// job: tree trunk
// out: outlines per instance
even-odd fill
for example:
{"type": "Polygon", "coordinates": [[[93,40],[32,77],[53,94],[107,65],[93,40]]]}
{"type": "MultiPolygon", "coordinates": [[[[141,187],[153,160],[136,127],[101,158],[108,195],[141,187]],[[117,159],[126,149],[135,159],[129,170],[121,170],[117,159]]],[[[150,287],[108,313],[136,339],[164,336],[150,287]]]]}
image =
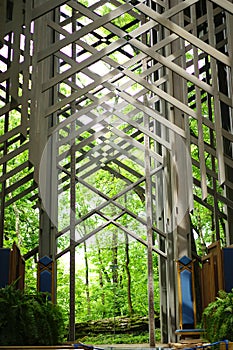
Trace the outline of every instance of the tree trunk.
{"type": "MultiPolygon", "coordinates": [[[[113,330],[117,334],[138,334],[148,332],[148,322],[149,324],[148,316],[140,316],[136,315],[132,317],[123,317],[109,318],[89,321],[76,323],[76,340],[86,336],[88,334],[96,335],[97,334],[113,334],[113,330]]],[[[160,328],[160,317],[159,313],[155,314],[155,318],[154,320],[156,328],[160,328]]]]}
{"type": "Polygon", "coordinates": [[[117,233],[114,229],[114,231],[112,235],[112,279],[113,283],[118,284],[118,273],[117,269],[118,265],[117,266],[118,260],[118,255],[117,257],[118,251],[118,238],[117,233]]]}
{"type": "Polygon", "coordinates": [[[85,287],[86,291],[87,307],[87,312],[89,318],[91,315],[91,308],[90,299],[89,282],[89,267],[88,263],[87,252],[86,241],[84,241],[84,250],[85,268],[85,287]]]}
{"type": "Polygon", "coordinates": [[[113,290],[114,306],[113,304],[114,312],[114,317],[117,316],[121,315],[120,303],[118,297],[118,286],[119,288],[118,281],[118,236],[117,231],[115,228],[112,234],[112,276],[113,290]]]}
{"type": "MultiPolygon", "coordinates": [[[[96,241],[98,250],[98,254],[99,266],[100,266],[99,271],[99,282],[101,293],[101,297],[102,305],[105,305],[105,294],[103,290],[104,283],[103,282],[103,271],[102,266],[101,251],[99,245],[98,239],[96,235],[96,241]]],[[[103,309],[102,317],[104,318],[105,316],[105,312],[103,309]]],[[[108,275],[107,276],[108,278],[108,275]]]]}
{"type": "Polygon", "coordinates": [[[22,241],[21,243],[20,230],[20,224],[19,211],[17,205],[16,207],[16,203],[14,203],[13,206],[13,208],[15,216],[15,231],[17,239],[17,244],[20,248],[22,241]]]}
{"type": "Polygon", "coordinates": [[[131,296],[131,275],[129,267],[130,258],[129,255],[129,242],[127,233],[125,233],[125,247],[126,263],[125,265],[127,277],[127,291],[128,305],[129,315],[132,316],[134,312],[133,309],[132,301],[131,296]]]}
{"type": "Polygon", "coordinates": [[[102,278],[104,274],[105,277],[107,282],[110,283],[111,281],[110,277],[109,277],[108,273],[105,268],[103,264],[102,258],[101,256],[101,252],[99,242],[97,236],[96,237],[96,241],[98,249],[98,257],[100,268],[100,269],[102,272],[102,278]]]}

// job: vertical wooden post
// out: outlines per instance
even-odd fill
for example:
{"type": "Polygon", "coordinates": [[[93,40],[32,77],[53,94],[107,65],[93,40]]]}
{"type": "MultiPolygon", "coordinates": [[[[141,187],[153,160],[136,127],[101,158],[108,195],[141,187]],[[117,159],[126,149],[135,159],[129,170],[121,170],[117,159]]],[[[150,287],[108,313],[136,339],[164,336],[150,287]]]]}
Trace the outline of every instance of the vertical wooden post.
{"type": "MultiPolygon", "coordinates": [[[[75,284],[75,273],[76,269],[75,265],[76,261],[75,256],[75,233],[76,211],[76,166],[75,139],[71,139],[70,146],[70,165],[71,169],[70,182],[70,304],[69,302],[70,307],[69,330],[69,341],[75,341],[75,289],[76,291],[75,284]]],[[[76,11],[72,10],[72,32],[76,32],[76,27],[75,12],[76,11]]],[[[72,45],[72,59],[76,62],[76,45],[74,42],[72,45]]],[[[75,102],[71,104],[71,114],[75,113],[75,102]]],[[[75,131],[75,120],[71,125],[71,133],[75,131]]],[[[72,75],[72,80],[75,85],[76,82],[76,74],[72,75]]]]}
{"type": "MultiPolygon", "coordinates": [[[[43,92],[42,86],[44,82],[52,76],[56,70],[56,61],[53,55],[46,60],[38,61],[38,53],[44,49],[48,48],[54,41],[54,33],[48,29],[47,22],[52,19],[56,12],[51,12],[35,20],[34,29],[34,53],[32,59],[33,70],[32,73],[32,96],[30,124],[30,138],[32,141],[29,145],[29,157],[31,162],[34,166],[34,178],[40,187],[40,198],[39,202],[40,208],[39,254],[40,258],[46,256],[52,259],[54,264],[53,282],[54,286],[53,291],[53,300],[56,301],[56,266],[55,261],[56,249],[57,217],[58,210],[57,205],[57,181],[58,179],[56,161],[56,135],[52,134],[48,139],[49,128],[56,124],[56,115],[52,113],[49,117],[45,117],[45,112],[47,107],[52,105],[56,96],[53,89],[43,92]]],[[[35,7],[42,6],[47,2],[44,0],[35,0],[35,7]]]]}
{"type": "Polygon", "coordinates": [[[71,147],[71,168],[70,191],[70,309],[69,332],[69,340],[74,342],[75,338],[75,219],[76,215],[75,214],[76,210],[75,206],[76,202],[76,196],[75,163],[75,143],[71,147]]]}
{"type": "MultiPolygon", "coordinates": [[[[148,276],[148,291],[149,325],[149,339],[150,347],[155,347],[155,331],[154,310],[154,289],[153,266],[153,242],[152,219],[152,193],[151,195],[152,187],[150,171],[151,168],[150,163],[150,157],[149,153],[150,145],[150,140],[148,136],[144,134],[145,156],[145,174],[146,182],[145,186],[146,202],[147,224],[147,245],[148,243],[147,252],[148,276]]],[[[144,114],[144,126],[149,129],[149,116],[144,114]]]]}

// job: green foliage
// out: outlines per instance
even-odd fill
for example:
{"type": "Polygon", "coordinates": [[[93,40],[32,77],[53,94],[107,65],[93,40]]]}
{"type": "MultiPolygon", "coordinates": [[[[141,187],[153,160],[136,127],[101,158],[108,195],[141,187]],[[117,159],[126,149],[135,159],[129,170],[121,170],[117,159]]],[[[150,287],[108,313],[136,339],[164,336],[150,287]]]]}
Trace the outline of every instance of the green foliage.
{"type": "Polygon", "coordinates": [[[216,300],[208,305],[205,309],[202,316],[202,321],[203,325],[206,330],[206,338],[211,342],[227,339],[230,341],[233,341],[233,292],[227,293],[224,291],[220,291],[219,296],[216,300]]]}
{"type": "MultiPolygon", "coordinates": [[[[86,336],[82,339],[78,339],[79,342],[84,342],[87,344],[117,344],[137,344],[148,343],[149,341],[149,337],[148,332],[141,332],[143,333],[137,335],[133,334],[101,334],[93,336],[86,336]]],[[[157,328],[155,332],[156,337],[156,341],[160,341],[161,337],[159,328],[158,330],[157,328]]]]}
{"type": "Polygon", "coordinates": [[[16,289],[15,289],[14,285],[10,285],[0,289],[0,344],[8,346],[9,345],[54,345],[62,342],[64,335],[64,326],[63,317],[59,307],[51,303],[46,296],[39,293],[35,295],[31,295],[16,289]]]}
{"type": "MultiPolygon", "coordinates": [[[[87,241],[87,250],[84,254],[83,245],[76,247],[77,260],[75,282],[76,280],[75,305],[76,319],[80,321],[93,320],[117,316],[129,315],[128,286],[128,280],[126,262],[126,242],[125,233],[114,225],[110,224],[87,241]],[[86,269],[84,255],[88,261],[88,283],[86,279],[86,269]],[[113,276],[113,265],[117,265],[115,283],[113,276]],[[87,289],[90,294],[87,298],[87,289]],[[113,262],[114,258],[118,261],[113,262]]],[[[129,253],[128,268],[130,272],[130,293],[132,301],[133,313],[142,316],[147,315],[148,311],[147,280],[147,248],[129,237],[128,249],[129,253]]],[[[117,163],[108,163],[108,170],[102,169],[86,179],[89,184],[113,199],[128,183],[121,179],[126,178],[132,182],[139,178],[127,169],[134,169],[135,174],[143,175],[143,169],[132,160],[123,158],[124,169],[120,169],[117,163]],[[117,173],[123,177],[118,179],[117,173]]],[[[69,309],[69,256],[59,259],[57,268],[58,276],[58,290],[57,301],[62,307],[68,323],[69,309]]],[[[90,212],[91,208],[103,204],[103,199],[79,182],[76,186],[77,193],[76,218],[78,219],[90,212]]],[[[145,212],[144,183],[120,198],[116,201],[138,216],[145,219],[145,212]]],[[[77,239],[88,234],[95,228],[103,224],[105,220],[98,215],[93,214],[76,227],[76,235],[77,239]]],[[[130,215],[126,213],[117,219],[120,224],[135,233],[141,238],[146,239],[146,226],[141,224],[130,215]]],[[[59,231],[69,225],[69,191],[67,191],[59,200],[59,231]]],[[[154,254],[154,267],[155,309],[159,310],[158,256],[154,254]]],[[[100,211],[111,218],[122,211],[116,205],[110,204],[100,211]]],[[[69,232],[58,238],[58,250],[62,250],[69,246],[69,232]]]]}
{"type": "MultiPolygon", "coordinates": [[[[125,265],[125,245],[120,234],[118,235],[117,264],[117,282],[113,283],[113,270],[112,266],[111,237],[112,232],[108,229],[105,234],[97,234],[91,242],[87,241],[87,254],[89,265],[89,282],[90,304],[91,312],[88,314],[88,303],[85,292],[86,285],[85,280],[84,255],[82,246],[77,247],[77,258],[76,275],[75,279],[76,283],[76,298],[75,302],[76,308],[76,318],[78,322],[90,320],[95,320],[117,316],[129,315],[127,295],[127,288],[128,284],[125,265]],[[102,284],[100,284],[100,275],[102,275],[102,284]],[[101,255],[99,258],[98,249],[100,249],[101,255]]],[[[148,315],[147,276],[147,255],[146,248],[138,242],[130,241],[129,246],[129,252],[130,258],[129,267],[131,275],[131,294],[134,314],[144,316],[148,315]]],[[[69,270],[66,259],[63,260],[59,259],[57,269],[58,273],[57,300],[63,311],[68,323],[69,311],[69,270]]],[[[159,310],[159,301],[158,264],[158,258],[155,254],[153,257],[154,261],[153,265],[154,269],[155,310],[159,310]]]]}

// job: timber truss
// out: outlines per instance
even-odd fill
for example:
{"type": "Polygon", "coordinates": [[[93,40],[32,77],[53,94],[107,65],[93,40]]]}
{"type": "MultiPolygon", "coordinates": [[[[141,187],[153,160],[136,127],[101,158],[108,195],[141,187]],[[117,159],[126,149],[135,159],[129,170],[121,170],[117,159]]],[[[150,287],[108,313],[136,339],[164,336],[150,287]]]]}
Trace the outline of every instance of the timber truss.
{"type": "Polygon", "coordinates": [[[0,67],[1,71],[0,90],[0,165],[1,197],[0,246],[4,246],[5,211],[24,196],[30,199],[33,207],[40,209],[41,215],[39,247],[28,253],[26,258],[35,254],[48,255],[55,260],[66,254],[70,253],[70,339],[74,338],[75,280],[75,247],[97,233],[107,230],[110,224],[147,246],[149,251],[158,253],[167,275],[161,282],[162,320],[166,340],[172,339],[176,325],[175,293],[173,260],[185,254],[190,254],[191,236],[189,213],[197,203],[209,213],[210,223],[215,239],[219,241],[223,227],[226,244],[233,244],[233,224],[232,93],[233,4],[227,0],[147,0],[110,0],[80,0],[2,0],[0,6],[1,13],[6,20],[0,22],[0,67]],[[113,195],[95,180],[105,176],[120,180],[121,186],[113,195]],[[97,225],[83,235],[77,235],[79,225],[85,225],[92,218],[97,225]],[[57,251],[55,242],[67,234],[71,242],[64,250],[57,251]],[[83,210],[79,197],[80,188],[91,201],[83,210]],[[132,198],[145,204],[142,216],[132,204],[132,198]],[[132,228],[140,226],[140,235],[132,228]],[[164,315],[169,319],[163,323],[164,315]]]}

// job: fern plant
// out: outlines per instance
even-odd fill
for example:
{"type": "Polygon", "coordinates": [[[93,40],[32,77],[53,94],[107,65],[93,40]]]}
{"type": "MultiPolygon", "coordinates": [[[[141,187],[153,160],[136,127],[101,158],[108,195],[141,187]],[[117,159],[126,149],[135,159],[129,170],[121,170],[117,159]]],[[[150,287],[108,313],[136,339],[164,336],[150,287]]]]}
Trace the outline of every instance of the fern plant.
{"type": "Polygon", "coordinates": [[[202,315],[202,324],[206,331],[206,338],[211,342],[213,342],[226,339],[233,342],[233,291],[229,293],[223,291],[219,291],[219,295],[214,302],[210,303],[205,309],[202,315]]]}
{"type": "Polygon", "coordinates": [[[52,304],[44,294],[39,293],[35,295],[30,295],[19,290],[15,289],[14,285],[10,285],[0,289],[0,345],[55,345],[59,344],[63,341],[65,328],[64,327],[63,316],[58,306],[52,304]]]}

